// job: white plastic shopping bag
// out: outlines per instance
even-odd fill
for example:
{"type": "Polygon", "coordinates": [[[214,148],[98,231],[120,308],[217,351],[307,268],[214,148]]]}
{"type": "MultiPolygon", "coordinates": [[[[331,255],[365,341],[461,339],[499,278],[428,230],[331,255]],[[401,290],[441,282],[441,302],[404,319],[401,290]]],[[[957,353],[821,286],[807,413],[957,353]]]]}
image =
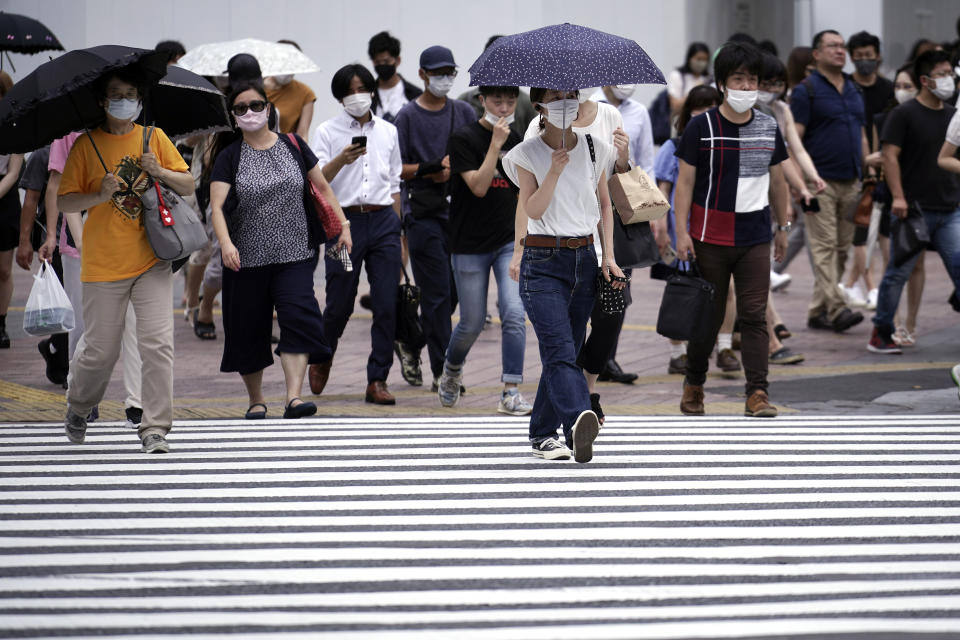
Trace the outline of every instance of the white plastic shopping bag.
{"type": "Polygon", "coordinates": [[[34,281],[25,307],[23,328],[26,333],[35,336],[43,336],[66,332],[75,329],[75,314],[71,303],[56,274],[46,260],[43,260],[38,274],[34,274],[34,281]]]}

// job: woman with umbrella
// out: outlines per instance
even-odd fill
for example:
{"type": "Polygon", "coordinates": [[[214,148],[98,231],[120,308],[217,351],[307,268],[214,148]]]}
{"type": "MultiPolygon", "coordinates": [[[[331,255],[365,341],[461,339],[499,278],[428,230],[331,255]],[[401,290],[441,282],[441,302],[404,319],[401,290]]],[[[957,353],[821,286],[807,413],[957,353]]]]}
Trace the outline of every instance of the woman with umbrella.
{"type": "MultiPolygon", "coordinates": [[[[531,99],[541,117],[542,133],[514,147],[503,159],[503,166],[520,190],[519,200],[528,217],[521,267],[520,288],[524,306],[538,338],[542,364],[542,373],[529,428],[534,454],[547,459],[569,459],[572,447],[574,460],[587,463],[592,457],[592,444],[599,431],[599,418],[592,410],[586,381],[576,362],[596,293],[598,263],[593,243],[593,233],[600,233],[603,240],[602,274],[605,279],[624,278],[612,255],[612,211],[606,184],[609,166],[613,166],[615,151],[608,143],[572,131],[579,107],[577,93],[531,87],[531,99]],[[563,427],[566,446],[558,441],[556,433],[558,423],[563,427]]],[[[623,281],[614,281],[614,287],[623,288],[623,281]]]]}
{"type": "Polygon", "coordinates": [[[134,123],[142,108],[143,90],[142,77],[125,67],[102,75],[93,86],[104,114],[101,126],[75,142],[65,165],[59,190],[58,205],[63,212],[89,212],[82,236],[81,273],[85,333],[83,349],[78,349],[70,366],[66,431],[71,443],[84,442],[88,412],[101,401],[120,351],[126,306],[131,301],[136,315],[139,347],[143,362],[142,377],[143,418],[138,431],[145,453],[168,452],[165,437],[172,425],[173,381],[172,263],[157,259],[148,241],[142,219],[144,208],[140,197],[157,179],[181,195],[193,194],[194,183],[187,166],[167,136],[159,129],[153,130],[146,153],[144,128],[134,123]],[[103,165],[111,169],[104,176],[103,165]]]}

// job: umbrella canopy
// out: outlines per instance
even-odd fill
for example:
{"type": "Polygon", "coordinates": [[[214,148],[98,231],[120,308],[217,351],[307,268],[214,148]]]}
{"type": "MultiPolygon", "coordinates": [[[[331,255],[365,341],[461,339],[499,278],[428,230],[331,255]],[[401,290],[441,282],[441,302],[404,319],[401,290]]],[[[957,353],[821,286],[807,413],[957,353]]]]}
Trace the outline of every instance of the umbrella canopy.
{"type": "Polygon", "coordinates": [[[573,91],[590,87],[624,84],[666,84],[664,76],[643,49],[634,41],[578,25],[564,23],[500,38],[489,47],[470,67],[471,86],[520,86],[539,87],[563,91],[573,91]]]}
{"type": "Polygon", "coordinates": [[[63,46],[51,31],[40,22],[32,18],[22,15],[0,12],[0,51],[7,51],[28,54],[32,54],[47,50],[64,50],[63,46]]]}
{"type": "Polygon", "coordinates": [[[243,39],[232,41],[204,44],[190,50],[178,61],[178,65],[200,75],[209,76],[221,76],[227,74],[227,63],[235,54],[246,53],[252,55],[257,59],[264,77],[280,75],[315,72],[321,70],[314,62],[292,45],[253,39],[243,39]]]}
{"type": "Polygon", "coordinates": [[[167,75],[148,91],[145,97],[142,114],[137,122],[141,124],[154,124],[163,130],[169,137],[174,138],[231,130],[232,125],[222,92],[204,78],[178,66],[172,65],[167,67],[167,75]]]}
{"type": "Polygon", "coordinates": [[[93,88],[94,82],[106,72],[128,67],[147,84],[155,83],[167,74],[166,53],[115,45],[104,45],[92,48],[71,51],[39,67],[16,84],[0,103],[0,153],[24,153],[37,149],[70,132],[98,126],[104,119],[104,111],[93,88]]]}

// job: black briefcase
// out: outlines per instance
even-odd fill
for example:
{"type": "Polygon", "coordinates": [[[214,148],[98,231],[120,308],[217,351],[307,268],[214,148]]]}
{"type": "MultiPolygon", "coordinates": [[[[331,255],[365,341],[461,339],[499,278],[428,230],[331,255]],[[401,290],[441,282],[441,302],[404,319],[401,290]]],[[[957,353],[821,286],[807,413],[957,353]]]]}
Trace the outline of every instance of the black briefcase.
{"type": "Polygon", "coordinates": [[[664,278],[666,282],[659,312],[656,329],[659,334],[674,340],[695,340],[709,337],[712,323],[712,309],[715,293],[713,284],[702,278],[695,262],[691,260],[689,271],[681,271],[675,268],[669,269],[664,278]]]}

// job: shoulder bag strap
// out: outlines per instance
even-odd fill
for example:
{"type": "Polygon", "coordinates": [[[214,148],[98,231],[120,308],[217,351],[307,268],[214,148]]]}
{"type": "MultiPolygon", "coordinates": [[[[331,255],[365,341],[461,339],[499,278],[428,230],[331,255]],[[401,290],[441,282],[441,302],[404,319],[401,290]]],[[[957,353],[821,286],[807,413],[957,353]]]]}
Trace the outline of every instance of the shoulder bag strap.
{"type": "Polygon", "coordinates": [[[600,242],[602,251],[605,255],[606,251],[604,241],[604,229],[602,215],[602,209],[597,191],[598,177],[596,169],[596,155],[594,143],[591,134],[585,134],[591,160],[591,165],[593,177],[593,183],[599,216],[600,232],[600,242]]]}

